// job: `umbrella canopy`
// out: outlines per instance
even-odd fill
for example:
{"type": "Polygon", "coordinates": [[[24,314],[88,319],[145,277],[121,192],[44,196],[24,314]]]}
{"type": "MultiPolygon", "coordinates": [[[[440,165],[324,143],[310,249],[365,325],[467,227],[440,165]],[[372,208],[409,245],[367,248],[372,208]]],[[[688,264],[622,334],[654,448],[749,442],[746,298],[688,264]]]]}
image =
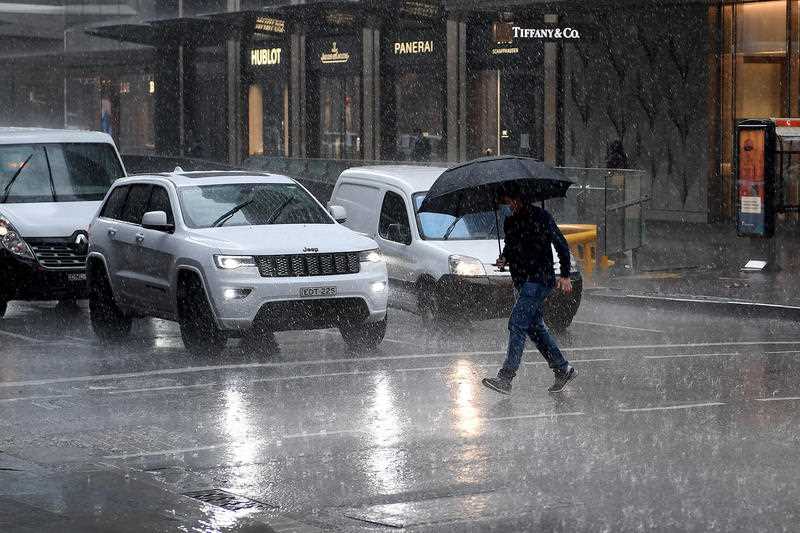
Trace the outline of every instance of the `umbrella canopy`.
{"type": "Polygon", "coordinates": [[[460,164],[446,170],[434,183],[420,207],[419,211],[447,214],[457,217],[472,213],[492,211],[496,209],[499,197],[504,193],[512,193],[523,196],[527,200],[534,202],[565,196],[572,182],[564,177],[560,170],[537,160],[515,156],[495,156],[482,158],[460,164]]]}

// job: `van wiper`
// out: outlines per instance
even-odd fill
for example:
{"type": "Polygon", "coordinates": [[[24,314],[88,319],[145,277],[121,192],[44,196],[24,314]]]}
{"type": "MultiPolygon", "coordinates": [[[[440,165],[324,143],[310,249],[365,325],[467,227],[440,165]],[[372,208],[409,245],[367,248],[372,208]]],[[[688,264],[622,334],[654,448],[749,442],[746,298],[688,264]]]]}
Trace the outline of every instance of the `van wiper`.
{"type": "Polygon", "coordinates": [[[226,223],[231,218],[237,213],[254,202],[254,199],[250,199],[236,206],[228,211],[222,215],[212,223],[211,227],[219,227],[226,223]]]}
{"type": "Polygon", "coordinates": [[[31,153],[24,161],[16,171],[4,188],[3,193],[2,203],[6,202],[10,193],[10,190],[15,181],[21,173],[32,157],[33,157],[34,153],[31,153]]]}
{"type": "Polygon", "coordinates": [[[273,224],[278,217],[288,205],[295,201],[296,197],[293,194],[288,198],[270,215],[266,221],[266,225],[273,224]]]}
{"type": "Polygon", "coordinates": [[[450,224],[443,236],[443,240],[448,240],[450,235],[459,221],[463,218],[463,215],[458,217],[450,224]]]}

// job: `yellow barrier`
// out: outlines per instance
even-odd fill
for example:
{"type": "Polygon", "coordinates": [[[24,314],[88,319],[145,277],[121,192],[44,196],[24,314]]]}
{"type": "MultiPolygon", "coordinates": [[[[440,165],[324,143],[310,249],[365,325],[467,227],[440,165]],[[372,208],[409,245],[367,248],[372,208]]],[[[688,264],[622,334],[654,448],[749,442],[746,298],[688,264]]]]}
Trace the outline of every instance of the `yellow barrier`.
{"type": "MultiPolygon", "coordinates": [[[[561,224],[559,226],[567,241],[573,254],[580,263],[582,272],[587,279],[590,282],[597,263],[597,241],[598,231],[596,225],[582,224],[561,224]]],[[[600,268],[604,270],[608,269],[613,264],[606,256],[600,259],[600,268]]]]}

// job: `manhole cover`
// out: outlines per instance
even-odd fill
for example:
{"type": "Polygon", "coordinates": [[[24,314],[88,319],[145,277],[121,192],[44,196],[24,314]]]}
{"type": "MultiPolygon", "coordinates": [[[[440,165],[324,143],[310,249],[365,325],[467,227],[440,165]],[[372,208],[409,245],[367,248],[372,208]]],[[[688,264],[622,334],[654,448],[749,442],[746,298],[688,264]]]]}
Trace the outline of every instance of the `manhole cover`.
{"type": "Polygon", "coordinates": [[[270,505],[262,502],[238,495],[219,489],[209,489],[205,490],[186,492],[182,495],[231,511],[237,511],[245,509],[257,509],[268,510],[277,508],[277,506],[270,505]]]}

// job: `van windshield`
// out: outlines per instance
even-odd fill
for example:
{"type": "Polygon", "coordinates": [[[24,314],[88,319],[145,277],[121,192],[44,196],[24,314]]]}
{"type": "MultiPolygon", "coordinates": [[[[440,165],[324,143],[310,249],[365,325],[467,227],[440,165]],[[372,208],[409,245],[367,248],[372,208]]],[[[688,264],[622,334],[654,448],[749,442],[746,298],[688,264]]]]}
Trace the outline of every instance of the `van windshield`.
{"type": "Polygon", "coordinates": [[[460,217],[444,214],[424,212],[420,213],[419,209],[428,192],[422,192],[414,194],[413,199],[421,237],[430,240],[492,240],[497,239],[497,222],[499,218],[499,227],[500,237],[504,239],[504,232],[503,227],[506,217],[510,215],[509,206],[501,205],[496,216],[494,211],[490,211],[470,214],[460,217]]]}
{"type": "Polygon", "coordinates": [[[115,179],[125,176],[115,151],[111,145],[104,143],[59,143],[52,144],[0,145],[0,203],[68,202],[75,201],[101,201],[115,179]]]}
{"type": "Polygon", "coordinates": [[[333,220],[315,200],[298,185],[289,183],[239,183],[180,187],[179,196],[185,224],[192,228],[198,228],[282,224],[332,224],[333,220]]]}

